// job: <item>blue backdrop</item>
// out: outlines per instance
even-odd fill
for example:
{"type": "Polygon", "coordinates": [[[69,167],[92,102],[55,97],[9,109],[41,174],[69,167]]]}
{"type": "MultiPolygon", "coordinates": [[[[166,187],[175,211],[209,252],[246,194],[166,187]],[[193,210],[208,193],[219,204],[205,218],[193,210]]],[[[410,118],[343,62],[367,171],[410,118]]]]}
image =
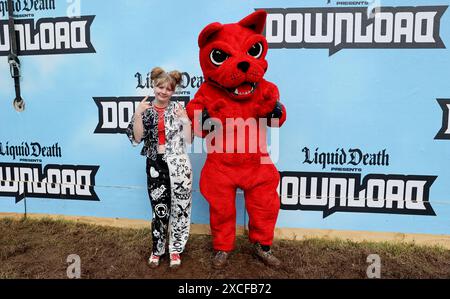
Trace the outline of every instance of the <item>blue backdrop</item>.
{"type": "MultiPolygon", "coordinates": [[[[146,192],[145,159],[139,155],[140,147],[133,148],[122,131],[137,100],[152,93],[147,81],[148,71],[156,65],[168,70],[177,69],[183,72],[185,85],[176,95],[186,102],[193,97],[203,79],[198,60],[197,36],[203,27],[212,22],[231,23],[239,20],[257,9],[267,9],[269,23],[265,32],[270,44],[266,79],[277,84],[288,113],[288,120],[281,129],[271,129],[272,154],[283,179],[279,190],[283,207],[277,223],[278,227],[360,230],[415,233],[450,234],[450,146],[448,124],[450,53],[445,47],[450,41],[450,13],[448,0],[399,1],[387,0],[345,5],[337,1],[205,1],[118,1],[38,1],[31,6],[31,1],[16,0],[17,29],[22,55],[22,92],[27,108],[20,114],[13,109],[14,87],[6,57],[9,49],[5,5],[0,2],[0,105],[0,212],[39,213],[139,219],[151,219],[151,208],[146,192]],[[318,24],[323,24],[321,42],[314,42],[306,37],[318,24]],[[363,42],[355,36],[362,28],[373,33],[363,42]],[[311,194],[317,184],[325,193],[317,199],[311,194]],[[367,17],[367,6],[371,9],[381,4],[372,19],[367,17]],[[25,181],[43,181],[47,187],[25,181]],[[315,23],[320,14],[323,23],[315,23]]],[[[197,189],[199,176],[206,153],[191,153],[194,171],[193,223],[209,223],[208,205],[197,189]]],[[[237,195],[238,223],[244,225],[245,213],[242,194],[237,195]]],[[[202,141],[197,139],[193,147],[201,147],[202,141]]]]}

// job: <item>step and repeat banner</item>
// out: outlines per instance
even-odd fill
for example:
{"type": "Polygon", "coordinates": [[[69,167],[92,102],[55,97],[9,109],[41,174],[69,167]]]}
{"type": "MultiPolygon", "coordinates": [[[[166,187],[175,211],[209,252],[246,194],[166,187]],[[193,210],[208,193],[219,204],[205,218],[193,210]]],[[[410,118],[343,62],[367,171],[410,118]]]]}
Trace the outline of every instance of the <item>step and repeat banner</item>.
{"type": "MultiPolygon", "coordinates": [[[[15,27],[22,65],[21,86],[27,109],[20,113],[13,109],[14,85],[6,58],[10,49],[7,2],[0,0],[0,212],[59,214],[116,218],[151,219],[151,209],[146,188],[145,158],[139,154],[142,146],[132,147],[124,132],[138,102],[146,95],[152,96],[149,75],[150,68],[160,66],[167,70],[180,70],[183,74],[183,84],[174,97],[184,105],[193,97],[204,80],[199,64],[197,38],[200,31],[211,22],[234,23],[258,9],[265,9],[269,14],[264,32],[270,47],[267,58],[269,65],[265,78],[277,84],[289,118],[281,129],[269,129],[270,154],[281,174],[279,189],[281,208],[277,226],[281,228],[307,228],[411,233],[450,234],[450,49],[450,0],[408,0],[333,1],[327,0],[280,1],[202,0],[183,1],[113,0],[14,0],[15,27]]],[[[203,140],[197,138],[189,150],[194,172],[193,223],[207,224],[209,220],[208,206],[198,189],[199,174],[206,157],[203,140]]],[[[242,192],[237,192],[237,223],[243,225],[247,220],[242,192]]]]}

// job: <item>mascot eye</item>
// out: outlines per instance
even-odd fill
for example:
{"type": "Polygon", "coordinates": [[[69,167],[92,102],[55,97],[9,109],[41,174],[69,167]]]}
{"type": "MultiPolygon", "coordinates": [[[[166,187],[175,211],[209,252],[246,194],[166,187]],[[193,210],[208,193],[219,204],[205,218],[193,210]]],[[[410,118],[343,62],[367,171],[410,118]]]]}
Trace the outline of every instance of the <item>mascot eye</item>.
{"type": "Polygon", "coordinates": [[[224,52],[220,50],[216,49],[213,49],[210,54],[210,58],[213,64],[214,64],[217,66],[221,65],[229,56],[224,52]]]}
{"type": "Polygon", "coordinates": [[[261,42],[257,42],[259,43],[254,44],[248,51],[247,53],[255,58],[259,58],[261,55],[263,51],[263,47],[261,42]]]}

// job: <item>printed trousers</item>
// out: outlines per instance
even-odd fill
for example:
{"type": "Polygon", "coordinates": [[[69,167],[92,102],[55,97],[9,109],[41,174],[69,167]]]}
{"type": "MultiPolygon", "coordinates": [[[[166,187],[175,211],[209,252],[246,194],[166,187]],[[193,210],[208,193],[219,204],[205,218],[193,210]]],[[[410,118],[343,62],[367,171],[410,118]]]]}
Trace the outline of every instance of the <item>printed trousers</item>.
{"type": "Polygon", "coordinates": [[[147,177],[148,193],[152,208],[153,213],[152,222],[152,239],[153,247],[152,252],[156,255],[162,255],[165,253],[167,240],[168,241],[169,253],[182,253],[189,237],[192,200],[192,171],[190,162],[187,155],[168,156],[164,158],[163,154],[158,154],[156,160],[147,159],[146,167],[147,177]]]}

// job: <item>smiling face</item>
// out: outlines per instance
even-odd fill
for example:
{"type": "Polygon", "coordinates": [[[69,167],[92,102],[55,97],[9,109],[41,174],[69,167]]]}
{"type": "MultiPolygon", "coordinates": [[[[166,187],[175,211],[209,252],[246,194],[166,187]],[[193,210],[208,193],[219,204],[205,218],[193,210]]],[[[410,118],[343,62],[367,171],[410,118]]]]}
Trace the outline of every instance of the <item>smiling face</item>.
{"type": "Polygon", "coordinates": [[[222,25],[218,23],[214,23],[207,26],[202,32],[199,38],[200,52],[200,62],[205,78],[224,89],[232,99],[239,100],[244,100],[250,98],[258,88],[258,84],[263,77],[267,69],[267,62],[265,59],[268,47],[265,37],[259,33],[264,26],[266,12],[259,11],[254,13],[238,23],[222,25]]]}
{"type": "Polygon", "coordinates": [[[156,86],[153,88],[156,100],[162,104],[168,103],[170,99],[174,93],[174,89],[172,87],[169,83],[170,82],[166,82],[158,85],[154,85],[156,86]]]}

